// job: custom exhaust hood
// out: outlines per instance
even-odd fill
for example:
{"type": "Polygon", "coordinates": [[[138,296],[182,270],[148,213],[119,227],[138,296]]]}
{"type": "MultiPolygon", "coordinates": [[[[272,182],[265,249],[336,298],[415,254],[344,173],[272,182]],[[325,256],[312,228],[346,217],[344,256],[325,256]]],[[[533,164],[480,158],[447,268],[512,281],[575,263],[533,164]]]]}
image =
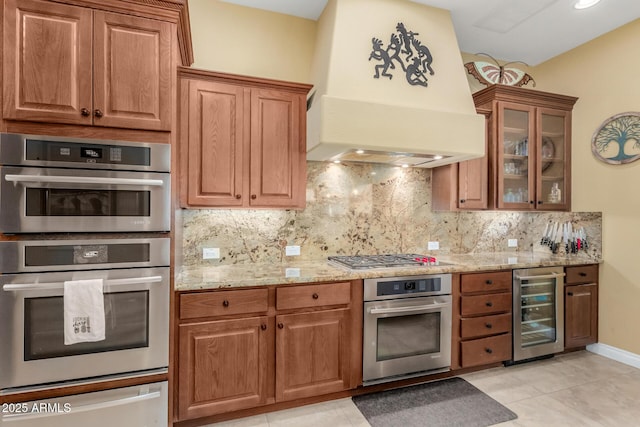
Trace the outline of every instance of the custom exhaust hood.
{"type": "Polygon", "coordinates": [[[483,156],[485,152],[485,118],[476,113],[449,12],[405,0],[329,0],[319,20],[312,74],[315,90],[308,100],[307,159],[325,161],[359,161],[421,167],[433,167],[483,156]]]}

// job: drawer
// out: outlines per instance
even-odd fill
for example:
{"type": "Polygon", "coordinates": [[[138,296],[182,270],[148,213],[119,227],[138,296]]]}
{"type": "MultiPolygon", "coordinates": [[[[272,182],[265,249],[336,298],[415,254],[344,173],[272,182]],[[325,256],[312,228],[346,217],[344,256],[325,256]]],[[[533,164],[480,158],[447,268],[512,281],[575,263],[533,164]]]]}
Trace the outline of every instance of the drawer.
{"type": "Polygon", "coordinates": [[[496,315],[461,319],[461,339],[467,339],[506,333],[510,333],[512,329],[512,318],[510,313],[496,315]]]}
{"type": "Polygon", "coordinates": [[[184,294],[180,295],[180,304],[179,313],[180,319],[189,319],[193,318],[266,312],[268,309],[268,289],[259,289],[231,290],[184,294]]]}
{"type": "Polygon", "coordinates": [[[285,287],[279,287],[276,291],[276,306],[277,310],[282,310],[302,308],[349,304],[351,296],[351,282],[342,282],[336,283],[316,285],[308,285],[285,287]]]}
{"type": "Polygon", "coordinates": [[[565,268],[566,276],[565,283],[569,284],[592,283],[598,283],[598,265],[596,264],[594,265],[574,266],[565,268]]]}
{"type": "Polygon", "coordinates": [[[512,298],[510,291],[509,293],[501,293],[461,297],[461,316],[470,316],[488,314],[506,312],[511,312],[512,298]]]}
{"type": "Polygon", "coordinates": [[[496,291],[510,291],[512,288],[512,273],[511,270],[505,271],[486,273],[465,274],[461,275],[461,293],[467,293],[485,292],[496,291]]]}
{"type": "Polygon", "coordinates": [[[490,364],[510,360],[512,352],[512,334],[505,334],[503,335],[495,336],[479,339],[461,342],[461,367],[467,367],[490,364]]]}

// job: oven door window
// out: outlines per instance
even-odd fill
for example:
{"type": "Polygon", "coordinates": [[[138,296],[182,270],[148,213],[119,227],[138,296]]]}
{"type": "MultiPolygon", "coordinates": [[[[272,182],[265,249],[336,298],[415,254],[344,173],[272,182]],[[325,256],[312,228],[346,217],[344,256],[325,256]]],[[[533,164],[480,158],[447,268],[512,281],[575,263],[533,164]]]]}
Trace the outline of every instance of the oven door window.
{"type": "Polygon", "coordinates": [[[146,190],[135,191],[127,190],[71,189],[45,188],[26,188],[26,216],[137,216],[146,217],[150,216],[150,191],[146,190]]]}
{"type": "Polygon", "coordinates": [[[138,291],[111,293],[104,293],[105,313],[105,340],[96,342],[87,342],[70,345],[64,345],[64,330],[63,297],[25,298],[25,317],[24,322],[25,330],[24,355],[25,361],[136,348],[149,347],[149,290],[138,291]]]}
{"type": "Polygon", "coordinates": [[[377,318],[377,350],[376,361],[382,361],[420,355],[440,353],[441,312],[381,318],[377,318]]]}

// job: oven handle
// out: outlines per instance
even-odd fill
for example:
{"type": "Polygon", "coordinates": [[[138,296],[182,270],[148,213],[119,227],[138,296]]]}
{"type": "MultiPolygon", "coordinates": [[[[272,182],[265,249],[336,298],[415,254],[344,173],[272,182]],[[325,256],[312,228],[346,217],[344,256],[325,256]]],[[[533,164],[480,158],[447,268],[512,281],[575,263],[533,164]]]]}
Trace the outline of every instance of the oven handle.
{"type": "Polygon", "coordinates": [[[136,403],[142,401],[154,399],[161,397],[161,391],[155,391],[153,392],[147,393],[115,400],[99,402],[96,403],[72,407],[69,412],[49,412],[27,413],[5,415],[1,418],[4,422],[19,421],[28,419],[43,418],[58,415],[63,415],[98,410],[113,407],[121,406],[136,403]]]}
{"type": "Polygon", "coordinates": [[[381,308],[373,307],[369,309],[369,314],[386,314],[391,313],[396,314],[416,312],[425,311],[446,307],[450,307],[452,305],[449,303],[435,303],[430,305],[417,306],[413,307],[403,307],[381,308]]]}
{"type": "Polygon", "coordinates": [[[69,176],[55,176],[33,175],[8,175],[5,176],[6,181],[11,182],[28,182],[51,183],[99,184],[116,185],[131,185],[154,186],[161,186],[165,183],[161,180],[153,179],[118,178],[86,177],[82,177],[80,182],[79,177],[69,176]]]}
{"type": "Polygon", "coordinates": [[[515,278],[519,280],[524,280],[545,279],[556,279],[556,278],[565,276],[565,273],[550,273],[552,274],[542,275],[524,276],[520,276],[516,275],[515,278]]]}
{"type": "MultiPolygon", "coordinates": [[[[64,289],[64,283],[60,282],[61,283],[46,283],[24,284],[7,284],[3,285],[3,291],[17,291],[40,290],[64,289]]],[[[163,278],[162,276],[152,276],[150,277],[104,280],[104,286],[121,286],[138,284],[162,282],[163,278]]]]}

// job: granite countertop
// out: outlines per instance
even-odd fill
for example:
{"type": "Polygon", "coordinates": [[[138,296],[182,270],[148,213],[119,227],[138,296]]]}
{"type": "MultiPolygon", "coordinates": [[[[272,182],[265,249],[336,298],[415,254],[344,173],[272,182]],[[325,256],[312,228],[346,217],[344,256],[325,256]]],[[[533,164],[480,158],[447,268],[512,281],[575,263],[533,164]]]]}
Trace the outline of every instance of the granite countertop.
{"type": "Polygon", "coordinates": [[[320,282],[427,274],[472,272],[479,271],[573,265],[596,264],[603,261],[583,256],[556,256],[545,253],[527,252],[502,252],[500,253],[490,253],[455,255],[439,255],[438,260],[448,265],[368,269],[370,270],[351,270],[329,264],[326,259],[314,261],[294,261],[286,263],[244,264],[201,266],[187,266],[176,269],[175,290],[180,291],[258,286],[282,284],[320,282]]]}

